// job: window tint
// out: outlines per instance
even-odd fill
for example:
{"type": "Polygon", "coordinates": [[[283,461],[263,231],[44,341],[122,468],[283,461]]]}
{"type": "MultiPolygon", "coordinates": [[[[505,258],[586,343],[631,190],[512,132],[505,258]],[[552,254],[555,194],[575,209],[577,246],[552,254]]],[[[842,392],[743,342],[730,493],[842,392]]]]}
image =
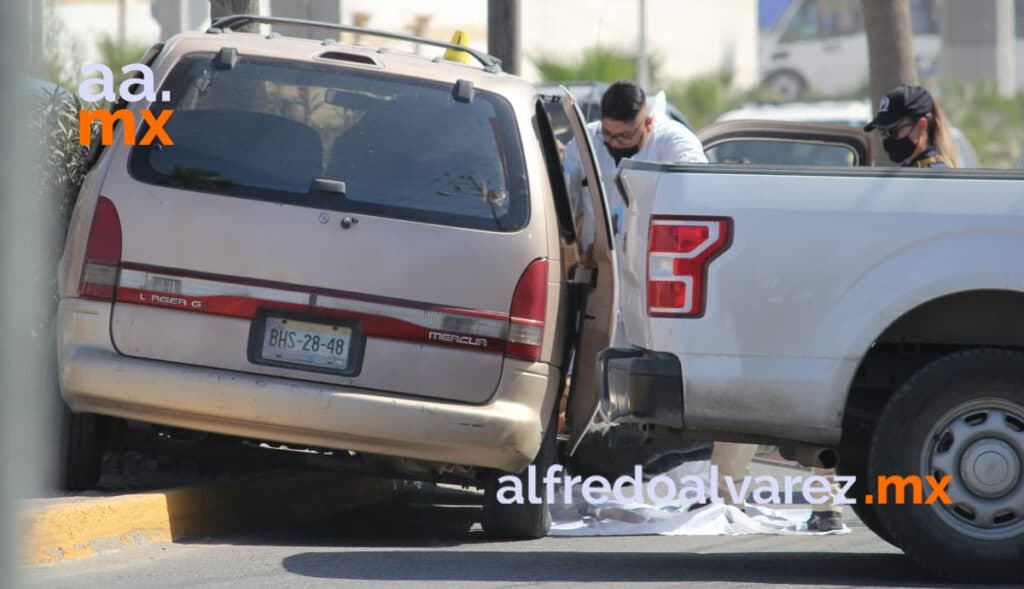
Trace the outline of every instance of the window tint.
{"type": "Polygon", "coordinates": [[[135,147],[130,160],[131,173],[140,180],[164,186],[334,210],[349,211],[472,228],[509,231],[523,228],[528,220],[529,204],[522,149],[511,108],[503,98],[478,89],[470,103],[456,101],[451,85],[360,70],[243,56],[233,69],[216,69],[212,54],[192,54],[179,61],[163,88],[171,92],[173,113],[165,128],[174,145],[135,147]]]}
{"type": "Polygon", "coordinates": [[[810,40],[857,34],[863,32],[862,16],[860,2],[854,2],[847,0],[808,0],[801,5],[788,26],[781,40],[783,42],[789,42],[810,40]]]}
{"type": "Polygon", "coordinates": [[[817,166],[857,166],[857,154],[848,146],[836,144],[824,144],[778,140],[740,139],[742,140],[730,140],[709,148],[705,151],[711,163],[734,164],[817,166]]]}

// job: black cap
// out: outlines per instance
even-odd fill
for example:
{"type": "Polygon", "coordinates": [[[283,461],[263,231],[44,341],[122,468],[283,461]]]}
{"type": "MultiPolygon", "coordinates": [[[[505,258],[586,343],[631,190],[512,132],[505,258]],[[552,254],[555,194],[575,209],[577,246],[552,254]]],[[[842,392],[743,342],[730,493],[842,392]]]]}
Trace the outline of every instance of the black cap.
{"type": "Polygon", "coordinates": [[[881,99],[878,111],[874,119],[864,127],[864,131],[870,131],[876,128],[886,129],[891,127],[905,117],[917,117],[924,116],[933,112],[934,106],[933,100],[929,92],[920,86],[900,86],[890,91],[881,99]]]}

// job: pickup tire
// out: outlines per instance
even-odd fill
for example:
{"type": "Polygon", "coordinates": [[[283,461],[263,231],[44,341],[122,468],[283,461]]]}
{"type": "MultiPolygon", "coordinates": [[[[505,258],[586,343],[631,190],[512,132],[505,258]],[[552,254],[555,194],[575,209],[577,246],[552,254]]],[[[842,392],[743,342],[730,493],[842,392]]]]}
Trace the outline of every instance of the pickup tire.
{"type": "MultiPolygon", "coordinates": [[[[505,540],[519,540],[536,539],[546,536],[551,526],[551,513],[542,489],[537,490],[543,502],[535,504],[526,500],[529,496],[528,477],[529,467],[517,474],[491,470],[486,476],[482,523],[485,534],[490,538],[505,540]],[[517,477],[525,501],[521,504],[504,504],[498,501],[498,492],[504,485],[498,480],[505,476],[517,477]]],[[[550,467],[557,462],[557,415],[558,403],[555,403],[555,415],[549,422],[542,444],[531,466],[535,467],[536,476],[535,480],[539,482],[550,467]]]]}
{"type": "Polygon", "coordinates": [[[59,486],[65,491],[80,491],[94,488],[100,477],[103,457],[105,452],[108,419],[103,416],[87,413],[74,413],[62,402],[61,426],[61,442],[57,474],[59,486]]]}
{"type": "Polygon", "coordinates": [[[859,519],[870,531],[889,544],[899,548],[891,534],[884,526],[874,506],[864,502],[863,497],[868,491],[866,483],[868,479],[866,466],[859,464],[845,464],[841,462],[838,468],[838,474],[845,476],[856,476],[856,480],[847,497],[856,499],[856,503],[850,506],[859,519]]]}
{"type": "MultiPolygon", "coordinates": [[[[1021,562],[1024,557],[1024,353],[994,349],[978,349],[955,353],[930,363],[911,378],[892,396],[882,413],[873,438],[867,483],[883,526],[914,561],[929,571],[946,577],[979,582],[1021,582],[1024,578],[1021,562]],[[907,485],[907,505],[881,504],[878,475],[890,476],[951,477],[945,491],[951,502],[946,505],[939,495],[932,504],[910,505],[912,487],[907,485]]],[[[929,483],[923,483],[921,498],[927,501],[934,490],[929,483]]],[[[891,493],[897,486],[886,485],[891,493]]]]}

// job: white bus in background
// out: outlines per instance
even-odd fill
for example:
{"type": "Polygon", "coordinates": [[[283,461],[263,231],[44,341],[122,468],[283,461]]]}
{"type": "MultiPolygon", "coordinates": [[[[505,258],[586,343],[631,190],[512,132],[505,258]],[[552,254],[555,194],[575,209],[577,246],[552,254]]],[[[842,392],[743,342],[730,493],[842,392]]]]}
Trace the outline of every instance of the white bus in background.
{"type": "MultiPolygon", "coordinates": [[[[774,90],[785,100],[797,100],[810,90],[817,94],[831,96],[847,94],[868,84],[868,56],[867,37],[864,30],[860,2],[851,0],[795,0],[771,30],[762,37],[760,52],[761,78],[765,85],[774,90]]],[[[934,75],[941,44],[939,24],[940,0],[911,0],[915,58],[921,78],[926,79],[934,75]]],[[[1024,87],[1024,0],[1014,0],[1016,17],[1016,78],[1018,87],[1024,87]]]]}

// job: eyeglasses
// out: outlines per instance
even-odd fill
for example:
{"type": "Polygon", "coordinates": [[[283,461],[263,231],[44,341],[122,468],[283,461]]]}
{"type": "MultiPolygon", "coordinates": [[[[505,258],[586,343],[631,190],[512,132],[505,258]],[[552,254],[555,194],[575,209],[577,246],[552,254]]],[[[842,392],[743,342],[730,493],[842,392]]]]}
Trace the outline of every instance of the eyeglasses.
{"type": "Polygon", "coordinates": [[[603,138],[606,142],[631,143],[637,136],[644,126],[644,121],[642,121],[631,131],[621,132],[612,134],[602,127],[601,132],[603,138]]]}
{"type": "Polygon", "coordinates": [[[900,130],[904,128],[912,127],[914,123],[913,121],[905,121],[889,129],[880,130],[880,134],[883,139],[887,139],[898,136],[900,130]]]}

